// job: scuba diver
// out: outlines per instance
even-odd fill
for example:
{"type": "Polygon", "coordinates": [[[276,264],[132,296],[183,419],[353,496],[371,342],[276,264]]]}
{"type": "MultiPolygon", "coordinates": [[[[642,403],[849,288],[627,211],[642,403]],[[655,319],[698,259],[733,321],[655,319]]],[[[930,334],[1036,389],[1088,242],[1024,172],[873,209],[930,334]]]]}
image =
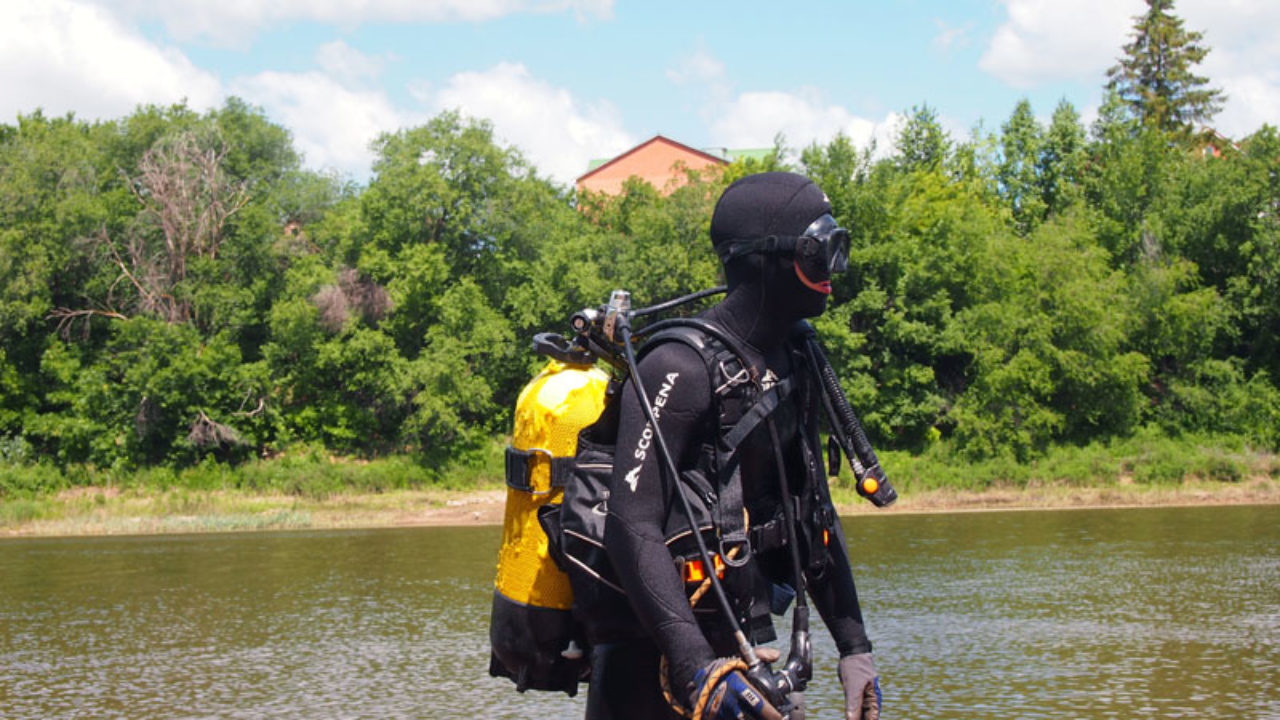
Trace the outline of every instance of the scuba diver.
{"type": "MultiPolygon", "coordinates": [[[[639,384],[650,404],[646,410],[630,380],[621,392],[616,457],[608,493],[605,546],[637,620],[634,631],[593,645],[586,720],[624,720],[634,718],[777,718],[792,701],[733,661],[746,642],[752,647],[776,639],[770,614],[781,614],[790,602],[804,603],[806,591],[833,637],[840,654],[838,673],[845,695],[846,719],[873,720],[879,717],[880,689],[840,524],[830,500],[818,434],[819,382],[802,349],[805,320],[823,313],[831,290],[831,275],[847,266],[848,234],[835,223],[828,198],[810,179],[793,173],[771,172],[744,177],[728,187],[717,202],[710,226],[711,241],[723,264],[728,291],[723,300],[698,317],[734,346],[733,361],[702,334],[656,337],[646,344],[638,363],[639,384]],[[672,531],[677,492],[704,497],[703,514],[741,541],[715,544],[712,555],[695,553],[672,531]],[[737,617],[726,620],[723,603],[690,595],[701,577],[714,571],[737,617]],[[728,436],[736,446],[729,469],[722,451],[728,436]],[[750,432],[731,430],[751,416],[750,432]],[[697,489],[701,486],[721,488],[714,497],[697,489]],[[666,442],[666,465],[655,445],[666,442]],[[705,567],[698,557],[713,559],[714,568],[705,567]],[[668,478],[673,464],[682,481],[668,478]]],[[[778,652],[756,647],[761,657],[773,660],[778,652]]],[[[801,691],[807,676],[785,690],[801,691]]]]}

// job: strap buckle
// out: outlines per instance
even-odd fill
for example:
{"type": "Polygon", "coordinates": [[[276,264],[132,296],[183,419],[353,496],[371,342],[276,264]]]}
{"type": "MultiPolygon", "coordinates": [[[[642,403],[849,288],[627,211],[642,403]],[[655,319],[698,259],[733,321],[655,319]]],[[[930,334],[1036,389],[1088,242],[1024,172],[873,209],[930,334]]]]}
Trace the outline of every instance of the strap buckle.
{"type": "Polygon", "coordinates": [[[557,486],[555,480],[556,458],[548,449],[539,448],[518,449],[512,446],[508,446],[505,453],[506,484],[513,489],[536,495],[544,495],[554,491],[557,486]],[[531,460],[537,456],[542,456],[546,459],[549,477],[548,490],[534,490],[532,479],[533,464],[531,460]]]}

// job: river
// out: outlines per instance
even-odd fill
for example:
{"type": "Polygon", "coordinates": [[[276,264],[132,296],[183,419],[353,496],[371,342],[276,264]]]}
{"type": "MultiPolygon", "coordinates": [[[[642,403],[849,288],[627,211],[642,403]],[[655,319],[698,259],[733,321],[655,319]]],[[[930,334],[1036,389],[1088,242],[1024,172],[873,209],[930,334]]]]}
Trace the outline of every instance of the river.
{"type": "MultiPolygon", "coordinates": [[[[581,718],[586,697],[532,692],[519,696],[507,681],[488,677],[487,620],[500,527],[484,527],[72,539],[0,540],[0,718],[581,718]]],[[[1280,506],[1211,507],[861,516],[845,520],[855,571],[884,689],[885,718],[927,719],[1280,718],[1280,506]]],[[[842,718],[834,646],[819,626],[809,718],[842,718]]]]}

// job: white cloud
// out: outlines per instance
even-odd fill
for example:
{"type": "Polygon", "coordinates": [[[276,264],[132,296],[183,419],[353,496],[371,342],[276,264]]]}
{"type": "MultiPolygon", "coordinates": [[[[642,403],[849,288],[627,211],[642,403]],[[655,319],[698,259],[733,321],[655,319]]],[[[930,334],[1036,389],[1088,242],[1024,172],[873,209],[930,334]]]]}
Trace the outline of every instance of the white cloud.
{"type": "MultiPolygon", "coordinates": [[[[1147,10],[1139,0],[1078,0],[1069,4],[1051,0],[1001,0],[1008,12],[1008,20],[998,28],[980,62],[981,68],[1014,87],[1026,89],[1042,83],[1060,80],[1094,82],[1101,89],[1107,69],[1115,64],[1133,31],[1134,19],[1147,10]]],[[[1203,43],[1212,50],[1195,71],[1226,92],[1228,100],[1212,124],[1227,135],[1237,137],[1253,132],[1265,122],[1280,123],[1280,38],[1274,30],[1280,25],[1280,3],[1251,0],[1185,0],[1174,7],[1174,14],[1183,19],[1185,29],[1204,33],[1203,43]]]]}
{"type": "Polygon", "coordinates": [[[361,80],[378,70],[378,63],[340,43],[330,43],[316,54],[322,70],[299,73],[266,72],[233,81],[231,91],[264,108],[269,118],[289,128],[309,167],[334,169],[361,179],[368,177],[374,157],[369,145],[379,134],[426,123],[436,112],[455,109],[467,116],[490,120],[498,141],[517,147],[541,174],[567,184],[585,171],[589,160],[603,152],[624,150],[636,143],[622,128],[621,117],[609,103],[583,104],[568,91],[533,77],[522,64],[502,63],[488,70],[458,73],[438,85],[416,80],[408,88],[410,96],[420,104],[420,112],[398,108],[384,91],[361,80]]]}
{"type": "Polygon", "coordinates": [[[677,85],[702,84],[723,84],[726,80],[726,71],[724,63],[715,57],[704,47],[700,47],[682,59],[677,67],[670,68],[666,72],[667,78],[677,85]]]}
{"type": "Polygon", "coordinates": [[[676,94],[668,95],[668,101],[676,112],[683,111],[689,108],[697,108],[697,114],[704,123],[711,121],[723,105],[732,100],[732,87],[725,64],[708,50],[703,39],[699,38],[694,49],[677,59],[675,64],[666,70],[665,75],[673,86],[674,93],[678,93],[683,102],[675,102],[676,94]]]}
{"type": "Polygon", "coordinates": [[[778,91],[742,93],[725,106],[711,124],[710,133],[717,143],[730,148],[759,148],[772,147],[776,134],[783,133],[788,148],[801,149],[814,142],[825,144],[841,131],[859,147],[866,147],[874,139],[879,154],[891,147],[899,116],[893,112],[879,121],[858,117],[841,106],[825,104],[819,93],[813,90],[803,90],[798,94],[778,91]]]}
{"type": "Polygon", "coordinates": [[[84,118],[112,118],[130,113],[138,104],[179,102],[185,98],[192,107],[203,109],[219,104],[223,98],[219,81],[214,75],[196,67],[180,51],[155,45],[102,8],[73,0],[6,0],[0,3],[0,88],[0,122],[42,107],[47,114],[59,115],[71,111],[84,118]]]}
{"type": "Polygon", "coordinates": [[[622,129],[621,117],[615,108],[607,102],[585,104],[574,98],[568,90],[553,86],[532,76],[523,64],[501,63],[486,71],[460,73],[452,77],[436,92],[418,86],[415,92],[435,110],[457,109],[466,115],[492,120],[497,138],[521,149],[524,155],[540,172],[567,184],[585,171],[589,160],[604,152],[625,150],[637,141],[622,129]]]}
{"type": "Polygon", "coordinates": [[[316,53],[316,60],[321,69],[331,75],[349,82],[355,82],[374,79],[381,74],[388,56],[373,56],[367,55],[341,41],[337,40],[320,46],[316,53]]]}
{"type": "Polygon", "coordinates": [[[947,52],[953,49],[969,47],[970,42],[970,35],[974,26],[972,21],[959,26],[952,26],[939,18],[935,18],[934,22],[939,31],[932,41],[933,47],[943,52],[947,52]]]}
{"type": "Polygon", "coordinates": [[[158,18],[175,37],[182,39],[200,38],[223,44],[240,45],[259,29],[268,25],[297,21],[310,21],[351,27],[366,23],[455,22],[480,22],[520,13],[538,14],[572,12],[581,19],[589,17],[610,18],[614,0],[273,0],[269,2],[254,0],[169,0],[165,2],[150,0],[102,0],[143,18],[158,18]]]}
{"type": "Polygon", "coordinates": [[[289,128],[293,135],[295,147],[304,155],[307,166],[319,169],[331,169],[359,178],[366,177],[370,171],[374,156],[369,144],[381,133],[424,122],[426,118],[399,111],[382,91],[349,86],[322,72],[287,73],[264,72],[235,80],[231,87],[232,92],[263,108],[270,119],[289,128]]]}
{"type": "MultiPolygon", "coordinates": [[[[408,90],[421,105],[421,112],[396,106],[386,91],[374,83],[388,58],[368,55],[338,40],[318,47],[315,56],[317,69],[305,72],[266,71],[230,79],[224,86],[215,75],[194,66],[180,51],[157,46],[103,8],[75,0],[0,0],[0,113],[0,123],[39,108],[55,116],[71,111],[84,118],[116,118],[131,113],[138,104],[179,102],[185,97],[194,109],[217,107],[229,93],[262,107],[271,120],[288,128],[310,167],[335,170],[360,179],[368,176],[374,156],[369,145],[380,133],[425,123],[433,112],[455,108],[473,116],[491,119],[499,138],[520,148],[540,172],[567,183],[583,172],[589,160],[603,151],[626,149],[636,141],[623,130],[618,112],[608,103],[583,104],[568,91],[532,77],[523,65],[501,64],[487,71],[461,73],[435,88],[422,81],[408,90]]],[[[534,7],[534,3],[435,3],[436,9],[467,6],[477,13],[511,5],[534,7]]],[[[591,7],[590,3],[543,3],[535,7],[591,7]]],[[[229,12],[249,12],[245,3],[226,1],[229,12]]],[[[317,13],[332,11],[337,4],[317,2],[317,13]]],[[[395,3],[385,2],[380,7],[388,13],[395,3]]],[[[404,3],[405,12],[424,12],[404,3]]],[[[213,13],[213,2],[201,6],[213,13]]]]}
{"type": "Polygon", "coordinates": [[[1204,32],[1203,43],[1212,50],[1195,72],[1208,78],[1212,86],[1222,88],[1228,97],[1223,109],[1211,122],[1219,131],[1231,137],[1239,138],[1258,130],[1264,122],[1280,126],[1280,39],[1275,30],[1280,24],[1280,3],[1237,0],[1187,0],[1174,9],[1185,18],[1185,29],[1204,32]]]}
{"type": "Polygon", "coordinates": [[[1008,20],[997,29],[979,64],[982,69],[1014,87],[1026,89],[1045,82],[1061,80],[1097,80],[1101,85],[1104,71],[1113,64],[1132,26],[1132,17],[1142,12],[1143,4],[1138,0],[1075,0],[1071,2],[1056,0],[1001,0],[1008,12],[1008,20]]]}
{"type": "Polygon", "coordinates": [[[666,72],[667,77],[675,86],[690,89],[697,94],[698,111],[708,128],[708,134],[715,146],[730,149],[771,148],[780,133],[787,147],[794,151],[802,149],[813,143],[826,144],[840,132],[849,137],[857,147],[866,148],[874,141],[878,155],[892,146],[897,115],[893,113],[878,121],[857,116],[841,106],[829,104],[817,89],[805,87],[795,91],[755,91],[735,94],[725,65],[699,42],[698,47],[666,72]]]}

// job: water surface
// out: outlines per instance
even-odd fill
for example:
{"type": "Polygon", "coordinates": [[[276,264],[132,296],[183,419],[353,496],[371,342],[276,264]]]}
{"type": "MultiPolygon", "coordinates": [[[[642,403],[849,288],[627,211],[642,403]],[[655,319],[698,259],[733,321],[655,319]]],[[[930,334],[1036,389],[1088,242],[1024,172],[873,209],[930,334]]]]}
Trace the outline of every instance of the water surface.
{"type": "MultiPolygon", "coordinates": [[[[487,620],[500,527],[0,541],[0,718],[414,718],[468,716],[479,718],[581,718],[585,698],[545,693],[516,694],[507,681],[488,677],[487,620]]],[[[1280,718],[1280,508],[1265,506],[1120,510],[864,516],[845,521],[855,569],[884,687],[887,718],[1280,718]]],[[[819,627],[810,719],[841,717],[834,646],[819,627]]]]}

